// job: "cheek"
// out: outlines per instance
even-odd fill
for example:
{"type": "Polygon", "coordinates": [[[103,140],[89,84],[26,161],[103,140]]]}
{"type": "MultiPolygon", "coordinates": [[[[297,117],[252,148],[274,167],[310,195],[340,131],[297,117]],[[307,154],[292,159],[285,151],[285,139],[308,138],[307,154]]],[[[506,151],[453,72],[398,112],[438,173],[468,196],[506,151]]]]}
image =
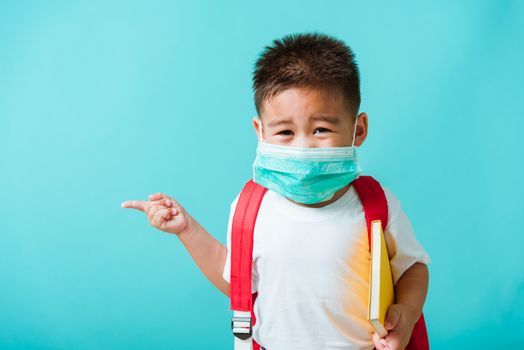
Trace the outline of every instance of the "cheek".
{"type": "Polygon", "coordinates": [[[338,132],[340,133],[335,133],[328,135],[330,136],[325,139],[327,140],[322,140],[324,144],[323,143],[323,147],[344,147],[351,146],[352,136],[345,132],[338,132]]]}
{"type": "Polygon", "coordinates": [[[273,144],[282,145],[288,145],[293,141],[293,137],[291,136],[274,135],[267,133],[269,134],[265,136],[265,142],[273,144]]]}

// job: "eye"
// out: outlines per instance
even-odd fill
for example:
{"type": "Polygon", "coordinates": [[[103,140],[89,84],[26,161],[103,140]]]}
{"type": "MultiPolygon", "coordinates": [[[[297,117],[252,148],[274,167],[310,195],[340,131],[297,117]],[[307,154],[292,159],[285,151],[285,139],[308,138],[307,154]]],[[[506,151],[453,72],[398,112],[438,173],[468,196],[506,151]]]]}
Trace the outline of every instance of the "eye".
{"type": "Polygon", "coordinates": [[[290,130],[284,130],[279,132],[278,131],[277,135],[289,136],[292,135],[292,131],[290,130]]]}
{"type": "Polygon", "coordinates": [[[316,129],[315,130],[314,134],[317,132],[315,131],[319,131],[323,133],[328,132],[330,132],[330,130],[326,128],[320,127],[316,129]]]}

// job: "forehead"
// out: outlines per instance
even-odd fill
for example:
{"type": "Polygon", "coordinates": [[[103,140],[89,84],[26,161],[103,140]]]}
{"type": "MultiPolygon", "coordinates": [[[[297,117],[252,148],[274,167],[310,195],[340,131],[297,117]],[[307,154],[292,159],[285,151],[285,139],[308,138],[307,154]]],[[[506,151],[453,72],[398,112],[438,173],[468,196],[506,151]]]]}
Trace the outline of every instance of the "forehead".
{"type": "Polygon", "coordinates": [[[318,117],[329,117],[337,119],[342,122],[351,120],[351,113],[348,107],[347,102],[342,93],[339,89],[316,89],[304,87],[292,87],[281,91],[263,102],[262,117],[266,123],[270,126],[282,119],[290,119],[298,122],[302,120],[319,119],[318,117]]]}

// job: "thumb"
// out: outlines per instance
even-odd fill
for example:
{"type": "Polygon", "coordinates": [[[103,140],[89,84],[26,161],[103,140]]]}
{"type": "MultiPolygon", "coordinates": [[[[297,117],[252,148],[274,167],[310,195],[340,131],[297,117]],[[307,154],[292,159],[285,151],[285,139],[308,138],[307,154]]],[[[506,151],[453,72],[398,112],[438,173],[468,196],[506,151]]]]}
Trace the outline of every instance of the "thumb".
{"type": "Polygon", "coordinates": [[[124,208],[130,208],[139,210],[144,212],[146,207],[147,203],[146,201],[136,200],[128,200],[130,201],[125,201],[121,203],[121,207],[124,208]]]}
{"type": "Polygon", "coordinates": [[[389,309],[388,310],[385,321],[384,326],[387,330],[391,330],[391,329],[395,328],[400,318],[400,312],[396,306],[397,305],[391,305],[389,309]]]}

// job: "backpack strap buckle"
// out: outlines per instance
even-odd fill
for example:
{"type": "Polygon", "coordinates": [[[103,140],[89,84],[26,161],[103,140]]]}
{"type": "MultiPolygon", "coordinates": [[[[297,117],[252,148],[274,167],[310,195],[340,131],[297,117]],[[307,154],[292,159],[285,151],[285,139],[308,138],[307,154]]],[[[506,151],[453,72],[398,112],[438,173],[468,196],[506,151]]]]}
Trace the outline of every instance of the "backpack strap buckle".
{"type": "Polygon", "coordinates": [[[231,321],[231,325],[234,336],[240,339],[245,340],[249,339],[252,335],[252,321],[251,316],[249,312],[241,312],[235,311],[231,321]]]}

